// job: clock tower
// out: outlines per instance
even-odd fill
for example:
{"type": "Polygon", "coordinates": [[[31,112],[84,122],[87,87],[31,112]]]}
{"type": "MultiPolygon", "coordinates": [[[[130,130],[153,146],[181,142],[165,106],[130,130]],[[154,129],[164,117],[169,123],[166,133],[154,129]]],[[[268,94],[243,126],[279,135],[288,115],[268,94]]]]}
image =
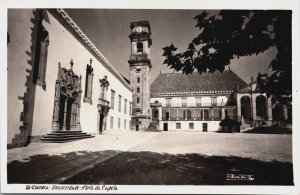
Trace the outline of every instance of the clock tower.
{"type": "Polygon", "coordinates": [[[137,130],[144,130],[148,128],[150,121],[150,115],[149,111],[150,105],[150,84],[149,84],[151,68],[152,67],[150,59],[150,47],[152,44],[151,35],[151,31],[150,26],[148,21],[140,21],[136,22],[132,22],[130,27],[131,29],[131,33],[129,36],[131,43],[131,53],[129,61],[130,75],[129,77],[130,83],[133,88],[133,98],[132,129],[137,130]]]}

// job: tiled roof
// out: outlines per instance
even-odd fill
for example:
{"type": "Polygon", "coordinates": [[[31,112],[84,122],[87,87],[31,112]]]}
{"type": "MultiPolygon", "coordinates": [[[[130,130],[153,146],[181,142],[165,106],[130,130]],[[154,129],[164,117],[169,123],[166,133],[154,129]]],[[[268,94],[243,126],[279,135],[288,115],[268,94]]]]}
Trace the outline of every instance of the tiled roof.
{"type": "Polygon", "coordinates": [[[189,75],[185,75],[180,73],[173,73],[161,74],[155,79],[151,85],[151,97],[159,96],[176,95],[174,94],[181,95],[186,95],[209,94],[230,94],[235,90],[243,88],[247,86],[245,82],[233,72],[229,70],[226,70],[222,73],[218,71],[214,73],[202,73],[204,74],[193,73],[189,75]]]}

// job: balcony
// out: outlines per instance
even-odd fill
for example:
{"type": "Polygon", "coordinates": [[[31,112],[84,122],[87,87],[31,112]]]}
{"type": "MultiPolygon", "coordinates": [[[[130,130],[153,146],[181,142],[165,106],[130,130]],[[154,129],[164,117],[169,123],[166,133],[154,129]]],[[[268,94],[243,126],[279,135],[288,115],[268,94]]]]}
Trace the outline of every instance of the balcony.
{"type": "Polygon", "coordinates": [[[144,61],[142,60],[148,61],[149,60],[148,55],[149,54],[138,54],[134,55],[131,55],[130,57],[130,61],[144,61]]]}
{"type": "Polygon", "coordinates": [[[221,106],[221,102],[217,104],[205,103],[200,103],[202,104],[196,103],[173,103],[169,104],[163,103],[162,106],[165,107],[206,107],[217,106],[221,106]]]}
{"type": "Polygon", "coordinates": [[[205,118],[197,117],[186,118],[182,117],[171,117],[168,119],[165,117],[162,118],[162,121],[219,121],[221,120],[220,117],[216,116],[217,117],[209,117],[205,118]]]}
{"type": "Polygon", "coordinates": [[[98,99],[98,106],[97,104],[98,108],[100,107],[104,107],[109,108],[109,104],[110,102],[106,100],[102,99],[98,99]]]}

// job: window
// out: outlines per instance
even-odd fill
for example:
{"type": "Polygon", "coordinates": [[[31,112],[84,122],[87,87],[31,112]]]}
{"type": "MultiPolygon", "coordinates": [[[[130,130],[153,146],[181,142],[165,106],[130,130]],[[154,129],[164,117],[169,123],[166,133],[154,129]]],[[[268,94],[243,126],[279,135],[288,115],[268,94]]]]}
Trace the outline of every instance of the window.
{"type": "Polygon", "coordinates": [[[194,123],[189,123],[189,129],[194,129],[194,123]]]}
{"type": "Polygon", "coordinates": [[[105,100],[105,87],[101,87],[101,90],[100,99],[105,100]]]}
{"type": "Polygon", "coordinates": [[[111,116],[110,119],[110,127],[112,130],[113,126],[113,116],[111,116]]]}
{"type": "Polygon", "coordinates": [[[176,123],[176,129],[181,129],[181,123],[176,123]]]}
{"type": "Polygon", "coordinates": [[[182,98],[182,107],[187,107],[187,99],[186,98],[182,98]]]}
{"type": "Polygon", "coordinates": [[[211,97],[211,105],[213,106],[217,106],[217,98],[215,97],[211,97]]]}
{"type": "Polygon", "coordinates": [[[137,104],[141,103],[140,102],[140,98],[138,96],[137,98],[137,104]]]}
{"type": "Polygon", "coordinates": [[[39,9],[38,9],[36,13],[36,17],[38,22],[37,25],[36,38],[35,53],[33,69],[33,83],[38,85],[41,86],[45,91],[46,89],[46,74],[47,58],[48,54],[49,38],[49,34],[42,24],[45,12],[43,10],[39,9]]]}
{"type": "Polygon", "coordinates": [[[124,99],[124,114],[126,114],[127,110],[127,99],[124,99]]]}
{"type": "Polygon", "coordinates": [[[120,118],[118,118],[118,127],[120,130],[120,118]]]}
{"type": "Polygon", "coordinates": [[[143,43],[142,42],[138,42],[137,45],[137,52],[143,52],[143,43]]]}
{"type": "Polygon", "coordinates": [[[85,85],[84,102],[86,102],[92,104],[92,86],[94,73],[93,75],[93,69],[91,63],[92,65],[92,60],[90,60],[90,64],[91,65],[87,64],[86,71],[86,78],[85,85]]]}
{"type": "Polygon", "coordinates": [[[101,79],[99,79],[100,85],[100,95],[99,99],[103,100],[107,100],[107,94],[108,86],[110,85],[108,79],[107,81],[107,76],[105,76],[101,79]]]}
{"type": "Polygon", "coordinates": [[[119,102],[118,107],[118,111],[121,112],[121,101],[122,97],[123,96],[119,95],[119,102]]]}
{"type": "Polygon", "coordinates": [[[166,107],[171,107],[171,98],[167,98],[166,101],[166,107]]]}
{"type": "Polygon", "coordinates": [[[196,97],[196,106],[201,106],[201,97],[196,97]]]}
{"type": "Polygon", "coordinates": [[[137,77],[137,83],[140,83],[140,77],[137,77]]]}
{"type": "Polygon", "coordinates": [[[124,129],[126,129],[126,119],[124,119],[124,129]]]}
{"type": "Polygon", "coordinates": [[[132,115],[132,102],[129,102],[129,107],[130,105],[129,110],[129,115],[132,115]]]}
{"type": "Polygon", "coordinates": [[[141,88],[137,87],[137,93],[140,93],[140,89],[141,88]]]}
{"type": "Polygon", "coordinates": [[[111,108],[113,111],[114,107],[114,101],[115,91],[113,90],[111,90],[111,108]]]}

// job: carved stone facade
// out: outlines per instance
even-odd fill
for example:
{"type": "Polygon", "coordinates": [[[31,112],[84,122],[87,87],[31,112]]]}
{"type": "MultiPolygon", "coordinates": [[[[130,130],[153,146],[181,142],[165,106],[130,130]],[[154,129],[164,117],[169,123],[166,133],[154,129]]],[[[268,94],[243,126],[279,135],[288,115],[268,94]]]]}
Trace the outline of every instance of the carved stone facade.
{"type": "Polygon", "coordinates": [[[73,67],[73,62],[71,59],[71,68],[69,69],[61,68],[60,62],[58,68],[58,73],[55,88],[54,108],[53,113],[52,131],[69,130],[77,130],[81,131],[80,118],[80,112],[81,96],[82,92],[81,87],[81,75],[80,77],[74,73],[72,69],[73,67]]]}

